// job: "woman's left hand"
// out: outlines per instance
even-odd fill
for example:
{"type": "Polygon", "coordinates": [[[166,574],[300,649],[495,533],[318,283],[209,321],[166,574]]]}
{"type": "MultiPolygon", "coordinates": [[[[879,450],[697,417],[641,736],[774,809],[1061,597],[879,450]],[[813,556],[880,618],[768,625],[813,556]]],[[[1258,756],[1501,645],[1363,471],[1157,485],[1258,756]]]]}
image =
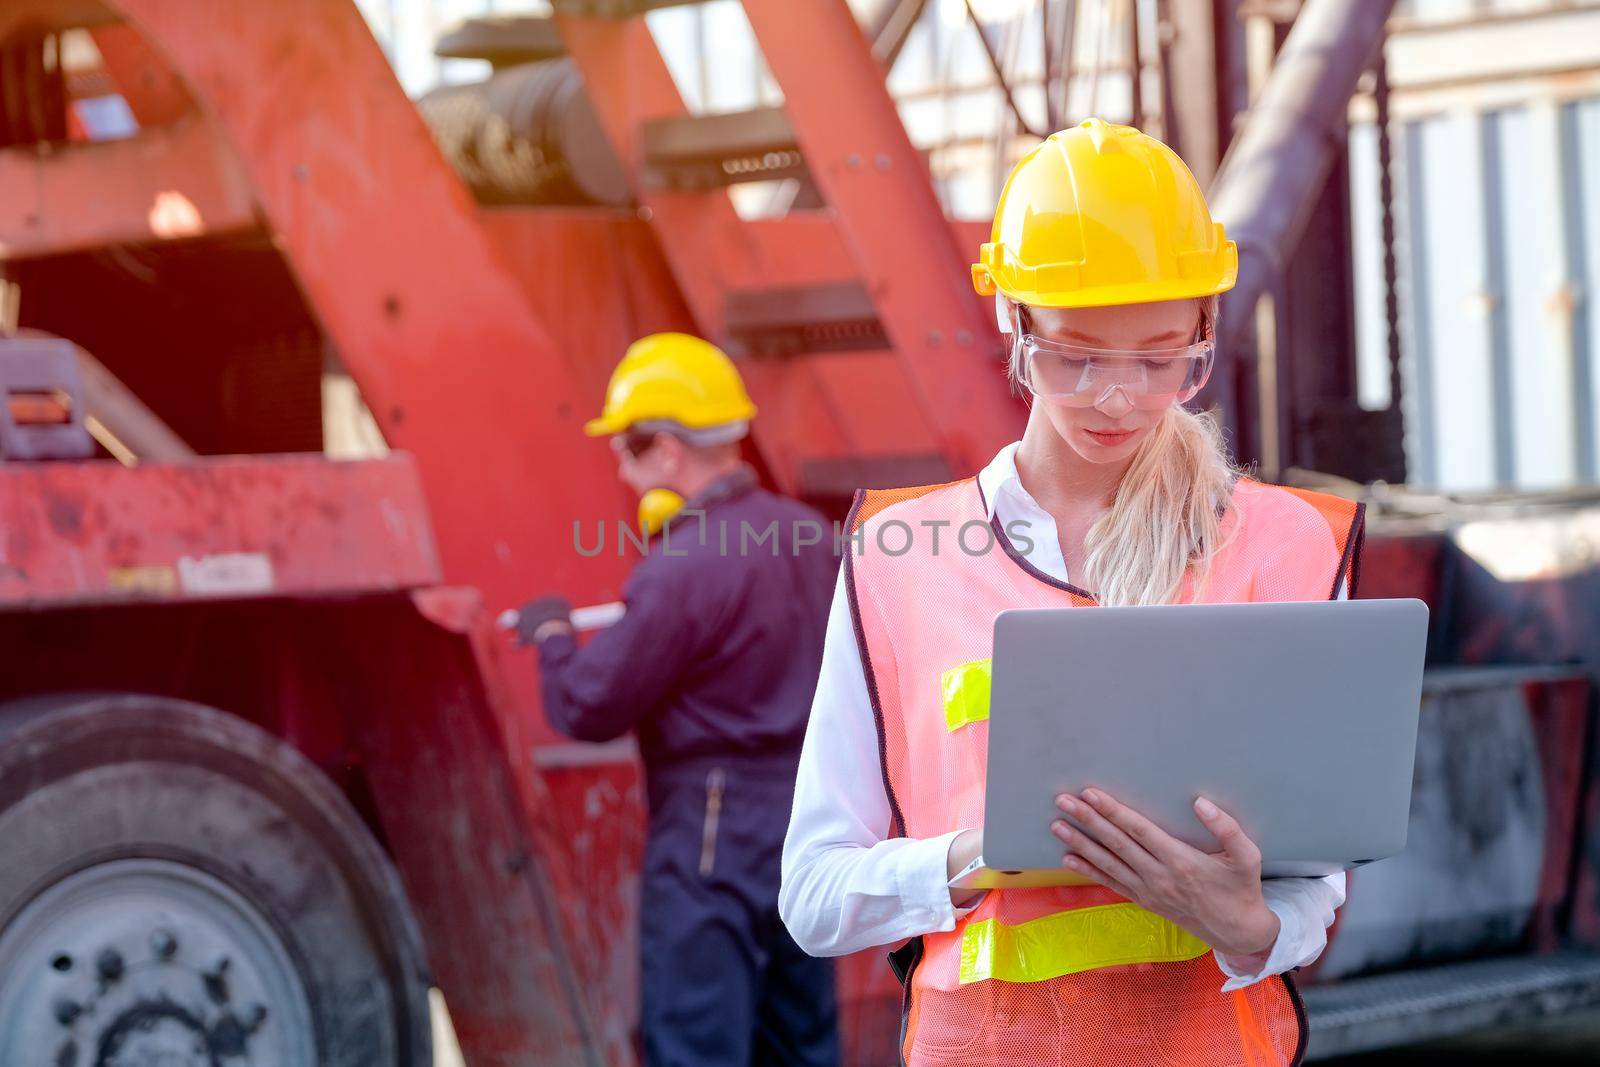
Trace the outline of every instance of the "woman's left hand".
{"type": "Polygon", "coordinates": [[[1099,790],[1088,789],[1080,796],[1058,795],[1056,807],[1076,821],[1081,831],[1062,819],[1052,822],[1052,831],[1070,850],[1062,864],[1141,906],[1176,923],[1228,957],[1254,957],[1269,953],[1279,933],[1279,919],[1266,905],[1261,888],[1260,851],[1232,817],[1202,797],[1195,802],[1196,814],[1222,847],[1218,853],[1205,853],[1171,836],[1143,816],[1099,790]]]}

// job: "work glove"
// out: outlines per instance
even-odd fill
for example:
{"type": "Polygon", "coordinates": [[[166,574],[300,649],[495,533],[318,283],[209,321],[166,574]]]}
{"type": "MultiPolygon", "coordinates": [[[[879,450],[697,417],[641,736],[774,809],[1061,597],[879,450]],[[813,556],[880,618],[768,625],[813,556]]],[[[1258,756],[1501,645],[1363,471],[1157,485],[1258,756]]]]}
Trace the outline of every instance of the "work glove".
{"type": "Polygon", "coordinates": [[[559,620],[567,623],[570,629],[572,606],[569,600],[559,595],[549,595],[526,602],[519,610],[515,629],[516,641],[523,646],[535,645],[535,635],[543,624],[559,620]]]}

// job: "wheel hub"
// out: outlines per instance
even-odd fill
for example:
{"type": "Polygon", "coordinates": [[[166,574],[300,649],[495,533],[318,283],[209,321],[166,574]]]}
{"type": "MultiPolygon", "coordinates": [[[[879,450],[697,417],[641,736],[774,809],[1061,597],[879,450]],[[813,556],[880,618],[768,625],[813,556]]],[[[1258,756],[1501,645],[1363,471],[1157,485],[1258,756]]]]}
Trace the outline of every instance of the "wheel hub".
{"type": "Polygon", "coordinates": [[[0,933],[0,1063],[47,1063],[60,1067],[314,1067],[316,1060],[306,983],[276,928],[257,908],[221,880],[197,868],[169,860],[129,859],[97,864],[63,878],[30,901],[0,933]]]}

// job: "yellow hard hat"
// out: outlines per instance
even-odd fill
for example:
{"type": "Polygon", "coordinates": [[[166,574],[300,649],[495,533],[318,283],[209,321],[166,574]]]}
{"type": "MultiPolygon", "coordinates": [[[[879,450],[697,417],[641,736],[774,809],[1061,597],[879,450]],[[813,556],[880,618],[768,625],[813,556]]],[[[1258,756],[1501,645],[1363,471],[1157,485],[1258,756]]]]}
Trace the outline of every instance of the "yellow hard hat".
{"type": "Polygon", "coordinates": [[[990,237],[972,268],[974,286],[980,295],[1002,294],[1017,303],[1042,307],[1090,307],[1209,296],[1233,288],[1237,273],[1237,247],[1211,217],[1198,183],[1179,156],[1164,144],[1134,128],[1090,118],[1074,128],[1055,133],[1020,160],[1007,179],[999,200],[990,237]]]}
{"type": "Polygon", "coordinates": [[[602,415],[585,423],[584,432],[591,436],[617,434],[640,422],[670,421],[692,430],[746,422],[757,412],[732,361],[718,347],[691,335],[669,332],[647,336],[632,343],[610,378],[602,415]]]}

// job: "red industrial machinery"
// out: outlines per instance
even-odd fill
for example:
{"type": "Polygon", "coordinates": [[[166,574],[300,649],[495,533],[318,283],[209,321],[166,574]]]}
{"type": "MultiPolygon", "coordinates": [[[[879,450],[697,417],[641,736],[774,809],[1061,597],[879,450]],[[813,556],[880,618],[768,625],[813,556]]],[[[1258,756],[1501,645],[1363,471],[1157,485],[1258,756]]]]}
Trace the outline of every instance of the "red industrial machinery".
{"type": "MultiPolygon", "coordinates": [[[[0,1063],[145,1062],[427,1067],[429,984],[439,986],[472,1066],[633,1063],[635,889],[642,830],[638,768],[628,747],[564,744],[539,716],[533,667],[493,630],[494,613],[543,590],[591,604],[614,599],[631,560],[576,551],[573,525],[631,514],[606,450],[579,435],[625,343],[655,329],[698,330],[734,351],[762,412],[750,458],[775,486],[837,509],[856,486],[930,482],[973,470],[1021,426],[998,366],[993,321],[966,281],[981,228],[947,221],[888,93],[880,60],[922,5],[894,3],[870,43],[844,0],[743,0],[784,105],[738,116],[690,116],[641,16],[674,0],[559,0],[553,19],[519,22],[473,53],[505,61],[481,96],[449,90],[413,105],[350,0],[5,0],[0,20],[0,327],[0,506],[0,1063]],[[395,455],[343,463],[322,457],[322,376],[347,369],[395,455]],[[802,176],[818,205],[776,218],[740,219],[726,186],[771,176],[802,176]],[[473,122],[522,107],[538,131],[489,137],[473,122]],[[530,207],[519,189],[587,203],[530,207]],[[110,102],[117,135],[96,127],[110,102]]],[[[1599,982],[1600,838],[1591,683],[1594,575],[1514,587],[1495,582],[1435,530],[1369,539],[1365,595],[1424,595],[1436,616],[1412,851],[1352,878],[1351,898],[1309,992],[1317,1053],[1361,1048],[1594,1001],[1599,982]]],[[[1217,192],[1272,186],[1297,205],[1315,201],[1338,154],[1326,132],[1371,57],[1389,5],[1312,0],[1282,45],[1296,73],[1268,85],[1217,192]]],[[[895,1063],[899,989],[879,958],[841,966],[851,1063],[895,1063]]],[[[1295,250],[1308,213],[1289,209],[1234,218],[1257,294],[1295,250]]],[[[1225,145],[1232,115],[1214,84],[1192,146],[1225,145]]],[[[1217,396],[1236,424],[1254,417],[1244,354],[1217,396]]],[[[1182,41],[1174,67],[1196,64],[1193,41],[1227,27],[1217,2],[1182,41]]]]}

